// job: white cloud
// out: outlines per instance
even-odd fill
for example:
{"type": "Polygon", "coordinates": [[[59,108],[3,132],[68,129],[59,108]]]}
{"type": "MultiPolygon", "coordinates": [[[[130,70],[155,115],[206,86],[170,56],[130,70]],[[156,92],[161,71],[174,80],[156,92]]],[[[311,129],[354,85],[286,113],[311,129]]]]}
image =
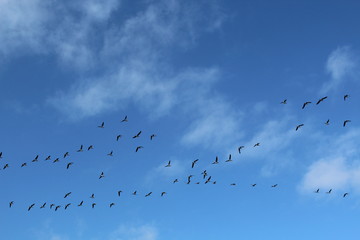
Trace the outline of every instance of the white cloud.
{"type": "Polygon", "coordinates": [[[158,231],[155,227],[150,225],[132,226],[128,226],[122,225],[115,231],[111,234],[109,239],[112,240],[154,240],[158,239],[158,231]]]}
{"type": "Polygon", "coordinates": [[[320,145],[319,152],[322,156],[312,163],[308,168],[299,186],[299,190],[304,193],[312,193],[314,189],[320,188],[325,189],[333,188],[335,190],[360,192],[360,151],[356,144],[360,139],[360,129],[352,129],[352,130],[342,135],[332,142],[330,146],[327,144],[320,145]]]}
{"type": "Polygon", "coordinates": [[[355,56],[355,54],[351,48],[347,46],[342,46],[344,47],[339,47],[333,51],[327,59],[326,68],[327,73],[329,73],[331,77],[329,81],[324,84],[321,90],[322,93],[326,93],[330,91],[335,90],[343,83],[350,80],[353,80],[358,71],[359,64],[358,60],[355,56]]]}

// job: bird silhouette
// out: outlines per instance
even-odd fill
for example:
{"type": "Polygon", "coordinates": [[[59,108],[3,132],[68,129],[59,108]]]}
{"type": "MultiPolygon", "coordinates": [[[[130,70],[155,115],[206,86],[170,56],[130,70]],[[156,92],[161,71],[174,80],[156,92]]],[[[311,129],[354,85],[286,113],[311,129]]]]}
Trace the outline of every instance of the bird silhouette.
{"type": "Polygon", "coordinates": [[[311,103],[312,102],[308,101],[304,103],[302,107],[303,110],[307,105],[311,103]]]}
{"type": "Polygon", "coordinates": [[[345,127],[347,123],[351,122],[351,120],[345,120],[343,123],[343,127],[345,127]]]}
{"type": "Polygon", "coordinates": [[[37,162],[38,160],[39,155],[38,155],[31,161],[33,162],[37,162]]]}
{"type": "Polygon", "coordinates": [[[89,197],[93,199],[94,199],[95,196],[93,192],[91,196],[89,197]]]}
{"type": "Polygon", "coordinates": [[[66,152],[63,156],[63,158],[67,158],[65,157],[69,156],[69,152],[66,152]]]}
{"type": "Polygon", "coordinates": [[[119,197],[120,197],[120,196],[122,192],[122,190],[119,190],[117,193],[119,197]]]}
{"type": "Polygon", "coordinates": [[[39,208],[41,209],[45,208],[46,204],[46,202],[39,208]]]}
{"type": "Polygon", "coordinates": [[[205,179],[205,178],[208,174],[207,175],[207,170],[204,170],[201,174],[203,175],[203,179],[205,179]]]}
{"type": "Polygon", "coordinates": [[[135,151],[136,152],[137,152],[141,149],[145,147],[142,146],[138,146],[135,151]]]}
{"type": "Polygon", "coordinates": [[[270,187],[274,188],[278,186],[278,185],[279,184],[275,184],[270,187]]]}
{"type": "Polygon", "coordinates": [[[87,150],[90,151],[88,150],[94,149],[93,145],[90,145],[87,150]]]}
{"type": "Polygon", "coordinates": [[[246,146],[239,146],[238,149],[238,153],[241,154],[241,149],[242,149],[246,146]]]}
{"type": "Polygon", "coordinates": [[[197,163],[199,159],[197,159],[193,161],[191,167],[191,168],[195,168],[194,167],[196,163],[196,161],[197,163]]]}
{"type": "Polygon", "coordinates": [[[153,193],[151,192],[148,193],[144,196],[147,197],[151,195],[153,193]]]}
{"type": "Polygon", "coordinates": [[[11,201],[10,203],[9,201],[9,208],[11,208],[13,206],[14,202],[15,201],[11,201]]]}
{"type": "Polygon", "coordinates": [[[104,172],[101,172],[100,177],[99,175],[99,179],[104,178],[105,177],[104,172]]]}
{"type": "Polygon", "coordinates": [[[50,204],[50,209],[52,209],[55,205],[56,204],[50,204]]]}
{"type": "Polygon", "coordinates": [[[123,136],[121,135],[117,135],[116,140],[117,141],[123,136]]]}
{"type": "Polygon", "coordinates": [[[255,143],[253,147],[254,147],[260,146],[260,143],[256,143],[256,145],[255,143]]]}
{"type": "Polygon", "coordinates": [[[287,99],[285,99],[281,102],[279,103],[283,104],[287,104],[287,99]]]}
{"type": "Polygon", "coordinates": [[[318,188],[315,192],[314,190],[314,193],[319,193],[320,188],[319,190],[318,188]]]}
{"type": "Polygon", "coordinates": [[[65,205],[64,209],[66,210],[71,204],[72,203],[69,203],[65,205]]]}
{"type": "Polygon", "coordinates": [[[28,208],[28,212],[29,211],[35,206],[35,203],[31,204],[28,208]]]}
{"type": "Polygon", "coordinates": [[[157,136],[155,134],[154,135],[153,133],[150,137],[150,140],[154,140],[152,139],[157,136]]]}
{"type": "Polygon", "coordinates": [[[209,176],[207,180],[206,179],[205,184],[209,183],[211,180],[211,176],[209,176]]]}
{"type": "Polygon", "coordinates": [[[321,98],[317,101],[316,105],[317,105],[326,99],[327,99],[327,96],[321,98]]]}
{"type": "Polygon", "coordinates": [[[82,206],[84,201],[81,201],[78,205],[79,207],[82,206]]]}
{"type": "Polygon", "coordinates": [[[297,132],[299,128],[303,126],[304,126],[304,124],[300,124],[296,126],[296,130],[297,132]]]}
{"type": "Polygon", "coordinates": [[[50,154],[49,156],[46,156],[48,157],[44,160],[50,160],[51,158],[50,154]]]}
{"type": "Polygon", "coordinates": [[[9,165],[7,164],[5,164],[3,168],[4,171],[6,168],[9,168],[9,165]]]}
{"type": "Polygon", "coordinates": [[[59,205],[55,207],[55,211],[56,211],[62,206],[59,205]]]}
{"type": "Polygon", "coordinates": [[[168,161],[168,164],[164,166],[167,167],[171,167],[171,161],[168,161]]]}
{"type": "Polygon", "coordinates": [[[102,122],[102,124],[97,127],[99,128],[104,128],[104,122],[102,122]]]}
{"type": "Polygon", "coordinates": [[[92,207],[93,209],[96,205],[96,203],[92,203],[92,207]]]}
{"type": "Polygon", "coordinates": [[[178,182],[178,179],[176,179],[172,182],[174,183],[178,182]]]}
{"type": "Polygon", "coordinates": [[[343,98],[344,100],[345,102],[349,97],[349,95],[347,93],[346,96],[345,94],[343,98]]]}
{"type": "Polygon", "coordinates": [[[122,122],[128,122],[128,117],[126,115],[123,120],[120,121],[122,122]]]}
{"type": "Polygon", "coordinates": [[[161,197],[165,195],[166,193],[167,192],[162,192],[161,195],[161,197]]]}
{"type": "Polygon", "coordinates": [[[231,162],[232,161],[232,157],[231,154],[229,154],[229,158],[224,162],[231,162]]]}
{"type": "Polygon", "coordinates": [[[109,156],[113,156],[113,151],[112,151],[107,154],[109,156]]]}
{"type": "Polygon", "coordinates": [[[70,166],[74,164],[75,163],[71,162],[69,163],[68,163],[66,168],[69,169],[70,166]]]}
{"type": "Polygon", "coordinates": [[[21,167],[23,167],[27,166],[27,165],[26,161],[25,163],[22,163],[21,167]]]}
{"type": "Polygon", "coordinates": [[[333,191],[332,190],[331,188],[330,190],[325,193],[329,194],[333,191]]]}
{"type": "Polygon", "coordinates": [[[252,186],[253,187],[254,187],[258,184],[255,183],[250,185],[252,186]]]}
{"type": "Polygon", "coordinates": [[[54,163],[59,162],[59,158],[57,158],[52,162],[54,163]]]}
{"type": "Polygon", "coordinates": [[[81,145],[79,149],[78,148],[77,152],[82,152],[83,150],[83,145],[81,145]]]}
{"type": "Polygon", "coordinates": [[[136,135],[133,136],[134,139],[140,137],[140,135],[142,132],[143,131],[139,131],[136,135]]]}
{"type": "Polygon", "coordinates": [[[69,196],[71,196],[69,195],[73,192],[69,192],[65,194],[64,198],[67,198],[69,196]]]}
{"type": "Polygon", "coordinates": [[[137,191],[135,191],[131,194],[133,195],[137,195],[137,191]]]}
{"type": "Polygon", "coordinates": [[[116,204],[114,203],[110,203],[109,207],[111,208],[112,207],[116,204]]]}
{"type": "Polygon", "coordinates": [[[330,120],[328,119],[325,123],[325,125],[329,125],[330,124],[330,120]]]}
{"type": "Polygon", "coordinates": [[[215,161],[211,164],[218,164],[219,163],[218,160],[218,156],[216,156],[215,161]]]}
{"type": "Polygon", "coordinates": [[[3,152],[0,152],[0,160],[2,158],[3,152]]]}
{"type": "Polygon", "coordinates": [[[230,186],[236,186],[236,183],[231,183],[230,186]]]}
{"type": "Polygon", "coordinates": [[[347,196],[349,193],[344,193],[343,196],[343,198],[347,196]]]}

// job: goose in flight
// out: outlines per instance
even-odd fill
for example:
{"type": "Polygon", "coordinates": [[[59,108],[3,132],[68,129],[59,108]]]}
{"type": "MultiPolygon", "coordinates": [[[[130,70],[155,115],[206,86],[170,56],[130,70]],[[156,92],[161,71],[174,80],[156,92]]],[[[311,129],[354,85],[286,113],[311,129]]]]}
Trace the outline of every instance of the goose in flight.
{"type": "Polygon", "coordinates": [[[321,98],[317,101],[316,105],[317,105],[326,99],[327,99],[327,96],[321,98]]]}
{"type": "Polygon", "coordinates": [[[275,184],[270,187],[274,188],[278,186],[278,185],[279,184],[275,184]]]}
{"type": "Polygon", "coordinates": [[[9,168],[9,165],[7,164],[5,164],[3,168],[4,171],[6,168],[9,168]]]}
{"type": "Polygon", "coordinates": [[[50,160],[51,158],[50,154],[49,156],[46,156],[48,157],[44,160],[50,160]]]}
{"type": "Polygon", "coordinates": [[[87,150],[90,151],[88,150],[94,149],[93,145],[90,145],[87,150]]]}
{"type": "Polygon", "coordinates": [[[241,149],[242,149],[246,146],[239,146],[238,149],[238,153],[241,154],[241,149]]]}
{"type": "Polygon", "coordinates": [[[84,201],[81,201],[78,205],[78,207],[82,206],[84,201]]]}
{"type": "Polygon", "coordinates": [[[104,172],[101,172],[100,177],[99,175],[99,179],[104,178],[105,177],[104,172]]]}
{"type": "Polygon", "coordinates": [[[197,163],[199,159],[197,159],[193,161],[191,167],[191,168],[195,168],[194,167],[196,163],[196,161],[197,163]]]}
{"type": "Polygon", "coordinates": [[[330,120],[328,119],[325,123],[325,125],[329,125],[330,124],[330,120]]]}
{"type": "Polygon", "coordinates": [[[23,167],[27,166],[27,165],[26,161],[25,163],[22,163],[21,167],[23,167]]]}
{"type": "Polygon", "coordinates": [[[150,192],[144,196],[147,197],[151,195],[152,193],[153,192],[150,192]]]}
{"type": "Polygon", "coordinates": [[[69,162],[71,163],[68,163],[66,168],[69,169],[70,166],[73,165],[73,162],[69,162]]]}
{"type": "Polygon", "coordinates": [[[304,126],[304,124],[300,124],[296,126],[296,130],[297,132],[299,128],[303,126],[304,126]]]}
{"type": "Polygon", "coordinates": [[[55,205],[56,204],[50,204],[50,209],[52,209],[55,205]]]}
{"type": "Polygon", "coordinates": [[[347,93],[346,96],[345,94],[343,98],[344,100],[345,102],[349,97],[349,95],[347,93]]]}
{"type": "Polygon", "coordinates": [[[344,198],[350,193],[344,193],[343,195],[343,199],[344,198]]]}
{"type": "Polygon", "coordinates": [[[304,103],[302,107],[303,110],[308,104],[313,103],[309,101],[308,101],[304,103]]]}
{"type": "Polygon", "coordinates": [[[178,179],[176,179],[172,182],[174,183],[178,182],[178,179]]]}
{"type": "Polygon", "coordinates": [[[313,192],[315,193],[319,193],[319,189],[320,191],[319,187],[316,191],[313,192]]]}
{"type": "Polygon", "coordinates": [[[69,195],[73,192],[69,192],[65,194],[64,198],[67,198],[69,196],[71,196],[69,195]]]}
{"type": "Polygon", "coordinates": [[[59,205],[55,207],[55,211],[56,211],[62,206],[59,205]]]}
{"type": "Polygon", "coordinates": [[[260,143],[256,143],[256,145],[255,143],[253,147],[254,147],[260,146],[260,143]]]}
{"type": "Polygon", "coordinates": [[[92,203],[92,207],[93,209],[96,205],[96,203],[92,203]]]}
{"type": "Polygon", "coordinates": [[[331,188],[330,190],[325,193],[329,194],[333,191],[332,190],[331,188]]]}
{"type": "Polygon", "coordinates": [[[165,195],[166,193],[167,192],[162,192],[161,195],[161,197],[165,195]]]}
{"type": "Polygon", "coordinates": [[[207,170],[204,170],[201,174],[203,175],[203,179],[205,179],[205,178],[208,174],[207,175],[207,170]]]}
{"type": "Polygon", "coordinates": [[[345,127],[347,123],[351,122],[351,120],[345,120],[343,123],[343,127],[345,127]]]}
{"type": "Polygon", "coordinates": [[[236,183],[231,183],[230,186],[236,186],[236,183]]]}
{"type": "Polygon", "coordinates": [[[78,148],[77,152],[83,152],[83,145],[81,145],[79,149],[78,148]]]}
{"type": "Polygon", "coordinates": [[[109,207],[112,208],[115,204],[116,203],[110,203],[109,207]]]}
{"type": "Polygon", "coordinates": [[[123,136],[121,135],[117,135],[116,140],[117,141],[123,136]]]}
{"type": "Polygon", "coordinates": [[[168,161],[168,164],[164,166],[167,167],[171,167],[171,161],[168,161]]]}
{"type": "Polygon", "coordinates": [[[135,151],[136,152],[137,152],[141,149],[145,147],[142,146],[138,146],[135,151]]]}
{"type": "Polygon", "coordinates": [[[71,204],[72,203],[69,203],[65,205],[64,209],[66,210],[71,204]]]}
{"type": "Polygon", "coordinates": [[[35,206],[35,203],[31,204],[28,208],[28,212],[29,211],[35,206]]]}
{"type": "Polygon", "coordinates": [[[13,206],[14,202],[15,201],[11,201],[9,204],[9,208],[11,208],[13,206]]]}
{"type": "Polygon", "coordinates": [[[219,163],[218,160],[218,156],[216,156],[215,161],[211,164],[218,164],[219,163]]]}
{"type": "Polygon", "coordinates": [[[57,158],[52,162],[54,163],[59,162],[59,158],[57,158]]]}
{"type": "Polygon", "coordinates": [[[206,179],[205,184],[209,183],[211,180],[211,176],[209,176],[207,180],[206,179]]]}
{"type": "Polygon", "coordinates": [[[229,158],[224,162],[231,162],[232,161],[232,157],[231,154],[229,154],[229,158]]]}
{"type": "Polygon", "coordinates": [[[137,191],[135,191],[131,194],[133,195],[137,195],[137,191]]]}
{"type": "Polygon", "coordinates": [[[254,187],[258,184],[255,183],[250,185],[252,186],[253,187],[254,187]]]}
{"type": "Polygon", "coordinates": [[[95,196],[93,192],[91,196],[89,197],[93,199],[94,199],[95,196]]]}
{"type": "Polygon", "coordinates": [[[38,160],[39,155],[38,155],[31,161],[33,162],[37,162],[38,160]]]}
{"type": "Polygon", "coordinates": [[[119,190],[117,193],[119,197],[120,197],[120,196],[122,192],[122,190],[119,190]]]}
{"type": "Polygon", "coordinates": [[[102,122],[102,124],[97,127],[99,128],[104,128],[104,122],[102,122]]]}
{"type": "Polygon", "coordinates": [[[127,114],[122,121],[121,119],[121,122],[128,122],[128,119],[127,114]]]}
{"type": "Polygon", "coordinates": [[[136,135],[133,136],[134,139],[140,137],[140,135],[142,132],[143,131],[139,131],[136,135]]]}
{"type": "Polygon", "coordinates": [[[287,104],[287,99],[285,99],[281,102],[279,103],[281,104],[287,104]]]}
{"type": "Polygon", "coordinates": [[[66,152],[63,156],[63,158],[67,158],[65,157],[69,156],[69,152],[66,152]]]}
{"type": "Polygon", "coordinates": [[[150,137],[150,140],[154,140],[152,139],[157,136],[155,134],[154,135],[153,133],[150,137]]]}
{"type": "Polygon", "coordinates": [[[110,156],[113,156],[113,151],[111,151],[111,152],[106,155],[110,156]]]}
{"type": "Polygon", "coordinates": [[[46,202],[39,208],[41,209],[45,208],[46,204],[46,202]]]}

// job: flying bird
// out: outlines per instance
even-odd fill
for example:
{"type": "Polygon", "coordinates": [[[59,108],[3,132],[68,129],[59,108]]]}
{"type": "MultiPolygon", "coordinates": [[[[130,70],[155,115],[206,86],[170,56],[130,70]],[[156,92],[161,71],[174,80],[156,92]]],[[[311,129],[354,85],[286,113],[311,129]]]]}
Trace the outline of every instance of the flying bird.
{"type": "Polygon", "coordinates": [[[329,194],[333,191],[332,190],[331,188],[330,190],[325,193],[329,194]]]}
{"type": "Polygon", "coordinates": [[[93,209],[96,205],[96,203],[93,203],[92,206],[93,209]]]}
{"type": "Polygon", "coordinates": [[[90,197],[90,198],[94,199],[94,192],[90,197]]]}
{"type": "Polygon", "coordinates": [[[11,208],[13,206],[14,202],[15,201],[11,201],[9,204],[9,208],[11,208]]]}
{"type": "Polygon", "coordinates": [[[137,152],[141,149],[145,147],[142,146],[138,146],[135,151],[136,152],[137,152]]]}
{"type": "Polygon", "coordinates": [[[62,206],[59,205],[55,207],[55,211],[56,211],[62,206]]]}
{"type": "Polygon", "coordinates": [[[199,159],[197,159],[193,161],[191,167],[191,168],[195,168],[194,167],[196,163],[196,161],[197,163],[199,159]]]}
{"type": "Polygon", "coordinates": [[[66,168],[69,169],[70,166],[73,165],[73,162],[69,162],[71,163],[68,163],[66,168]]]}
{"type": "Polygon", "coordinates": [[[325,125],[329,125],[330,124],[330,120],[328,119],[325,123],[325,125]]]}
{"type": "Polygon", "coordinates": [[[134,195],[138,194],[137,193],[137,191],[135,191],[131,194],[134,195]]]}
{"type": "Polygon", "coordinates": [[[51,158],[50,154],[49,156],[46,156],[48,157],[44,160],[50,160],[51,158]]]}
{"type": "Polygon", "coordinates": [[[155,134],[154,135],[153,133],[150,137],[150,140],[154,140],[152,139],[157,136],[155,134]]]}
{"type": "Polygon", "coordinates": [[[31,204],[28,208],[28,212],[29,211],[35,206],[35,203],[31,204]]]}
{"type": "Polygon", "coordinates": [[[142,132],[143,131],[139,131],[135,136],[133,136],[134,139],[139,137],[142,132]]]}
{"type": "Polygon", "coordinates": [[[79,207],[82,206],[84,201],[81,201],[78,205],[79,207]]]}
{"type": "Polygon", "coordinates": [[[203,178],[204,180],[207,175],[207,170],[204,170],[201,174],[203,175],[203,178]]]}
{"type": "Polygon", "coordinates": [[[69,192],[65,194],[64,198],[67,198],[69,196],[71,196],[69,195],[73,192],[69,192]]]}
{"type": "Polygon", "coordinates": [[[242,149],[246,146],[239,146],[238,149],[239,154],[241,154],[241,149],[242,149]]]}
{"type": "Polygon", "coordinates": [[[128,122],[128,117],[126,115],[123,120],[120,122],[128,122]]]}
{"type": "Polygon", "coordinates": [[[230,186],[236,186],[236,183],[231,183],[230,186]]]}
{"type": "Polygon", "coordinates": [[[178,182],[178,179],[176,179],[172,182],[174,183],[178,182]]]}
{"type": "Polygon", "coordinates": [[[39,155],[38,155],[31,161],[34,162],[38,161],[38,159],[39,155]]]}
{"type": "Polygon", "coordinates": [[[104,128],[104,122],[102,122],[102,124],[97,127],[99,128],[104,128]]]}
{"type": "Polygon", "coordinates": [[[67,158],[65,157],[69,156],[69,152],[66,152],[63,156],[63,158],[67,158]]]}
{"type": "Polygon", "coordinates": [[[2,158],[3,152],[0,152],[0,158],[2,158]]]}
{"type": "Polygon", "coordinates": [[[326,99],[327,99],[327,96],[323,97],[317,101],[316,105],[317,105],[326,99]]]}
{"type": "Polygon", "coordinates": [[[345,94],[343,98],[344,100],[344,101],[348,100],[346,99],[350,97],[349,96],[347,93],[346,96],[345,94]]]}
{"type": "Polygon", "coordinates": [[[64,209],[66,210],[71,204],[72,203],[69,203],[65,205],[64,209]]]}
{"type": "Polygon", "coordinates": [[[283,104],[287,104],[287,99],[285,99],[281,102],[279,103],[283,104]]]}
{"type": "Polygon", "coordinates": [[[161,197],[165,195],[166,193],[167,192],[162,192],[161,195],[161,197]]]}
{"type": "Polygon", "coordinates": [[[120,197],[122,190],[120,190],[117,192],[119,197],[120,197]]]}
{"type": "Polygon", "coordinates": [[[253,147],[254,147],[260,146],[260,143],[256,143],[256,145],[255,143],[253,147]]]}
{"type": "Polygon", "coordinates": [[[87,150],[90,151],[88,150],[94,149],[93,145],[90,145],[87,150]]]}
{"type": "Polygon", "coordinates": [[[211,180],[211,176],[209,176],[209,177],[205,182],[205,184],[209,183],[211,180]]]}
{"type": "Polygon", "coordinates": [[[46,204],[46,202],[39,208],[41,209],[45,208],[46,204]]]}
{"type": "Polygon", "coordinates": [[[55,205],[56,204],[50,204],[50,209],[52,209],[55,205]]]}
{"type": "Polygon", "coordinates": [[[116,140],[117,141],[123,136],[121,135],[117,135],[116,140]]]}
{"type": "Polygon", "coordinates": [[[144,196],[147,197],[151,195],[152,193],[153,192],[150,192],[144,196]]]}
{"type": "Polygon", "coordinates": [[[113,151],[111,151],[111,152],[106,155],[110,156],[113,156],[113,151]]]}
{"type": "Polygon", "coordinates": [[[343,198],[347,196],[349,193],[344,193],[343,196],[343,198]]]}
{"type": "Polygon", "coordinates": [[[9,168],[9,165],[7,164],[5,164],[3,168],[4,171],[6,168],[9,168]]]}
{"type": "Polygon", "coordinates": [[[297,132],[299,128],[303,126],[304,126],[304,124],[300,124],[296,126],[296,130],[297,132]]]}
{"type": "Polygon", "coordinates": [[[253,187],[254,187],[258,184],[255,183],[250,185],[252,186],[253,187]]]}
{"type": "Polygon", "coordinates": [[[343,123],[343,127],[345,127],[348,122],[351,122],[351,120],[345,120],[343,123]]]}
{"type": "Polygon", "coordinates": [[[83,145],[81,145],[79,149],[78,148],[77,152],[82,152],[83,150],[83,145]]]}
{"type": "Polygon", "coordinates": [[[109,207],[111,208],[111,207],[115,205],[115,203],[110,203],[109,207]]]}
{"type": "Polygon", "coordinates": [[[168,161],[168,164],[164,166],[167,167],[171,167],[171,161],[168,161]]]}
{"type": "Polygon", "coordinates": [[[319,189],[320,191],[319,187],[316,191],[313,192],[315,193],[319,193],[319,189]]]}
{"type": "Polygon", "coordinates": [[[59,158],[57,158],[52,162],[54,163],[59,162],[59,158]]]}
{"type": "Polygon", "coordinates": [[[219,163],[218,160],[218,156],[216,156],[215,161],[211,164],[218,164],[219,163]]]}
{"type": "Polygon", "coordinates": [[[307,105],[311,103],[312,102],[308,101],[304,103],[302,107],[303,110],[306,106],[307,105]]]}
{"type": "Polygon", "coordinates": [[[278,186],[278,185],[279,184],[275,184],[270,187],[274,188],[278,186]]]}
{"type": "Polygon", "coordinates": [[[100,177],[99,175],[99,179],[100,179],[104,177],[105,177],[104,172],[101,172],[100,177]]]}
{"type": "Polygon", "coordinates": [[[27,165],[26,161],[25,163],[22,163],[21,167],[23,167],[27,166],[27,165]]]}
{"type": "Polygon", "coordinates": [[[231,162],[232,161],[231,157],[232,158],[231,154],[229,154],[229,158],[224,162],[231,162]]]}

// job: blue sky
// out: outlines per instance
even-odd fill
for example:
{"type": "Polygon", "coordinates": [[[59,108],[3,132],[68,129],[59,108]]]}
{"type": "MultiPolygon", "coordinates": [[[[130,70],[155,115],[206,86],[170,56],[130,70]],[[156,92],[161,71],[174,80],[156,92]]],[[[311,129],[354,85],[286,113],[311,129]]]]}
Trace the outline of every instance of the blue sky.
{"type": "Polygon", "coordinates": [[[0,185],[2,192],[0,203],[0,222],[2,239],[69,240],[75,239],[144,240],[227,239],[357,239],[360,204],[360,140],[359,113],[360,35],[358,29],[360,3],[356,1],[213,1],[162,1],[90,0],[84,1],[0,0],[0,153],[0,185]],[[205,169],[211,178],[211,183],[205,184],[201,174],[205,169]],[[51,203],[61,206],[57,212],[49,208],[51,203]],[[307,101],[313,102],[302,109],[302,104],[307,101]],[[85,147],[83,152],[77,152],[81,144],[85,147]],[[190,184],[186,184],[189,175],[193,175],[190,184]],[[325,101],[315,104],[319,99],[326,96],[325,101]],[[219,165],[212,164],[218,155],[219,165]],[[199,159],[192,170],[191,162],[199,159]],[[344,120],[352,121],[343,128],[344,120]],[[140,138],[132,138],[141,130],[140,138]],[[126,115],[129,122],[120,122],[126,115]],[[231,153],[233,162],[226,162],[231,153]],[[304,124],[299,130],[294,131],[299,124],[304,124]],[[240,155],[236,149],[243,145],[240,155]],[[31,161],[39,154],[38,162],[31,161]],[[34,207],[28,212],[27,208],[34,203],[34,207]],[[106,177],[98,179],[102,171],[106,177]],[[46,202],[45,210],[39,207],[46,202]],[[97,128],[104,121],[104,128],[97,128]],[[116,142],[116,135],[123,136],[116,142]],[[165,167],[169,160],[172,167],[165,167]],[[288,104],[280,104],[286,98],[288,104]],[[144,147],[135,152],[137,146],[144,147]],[[83,207],[77,206],[83,200],[83,207]]]}

